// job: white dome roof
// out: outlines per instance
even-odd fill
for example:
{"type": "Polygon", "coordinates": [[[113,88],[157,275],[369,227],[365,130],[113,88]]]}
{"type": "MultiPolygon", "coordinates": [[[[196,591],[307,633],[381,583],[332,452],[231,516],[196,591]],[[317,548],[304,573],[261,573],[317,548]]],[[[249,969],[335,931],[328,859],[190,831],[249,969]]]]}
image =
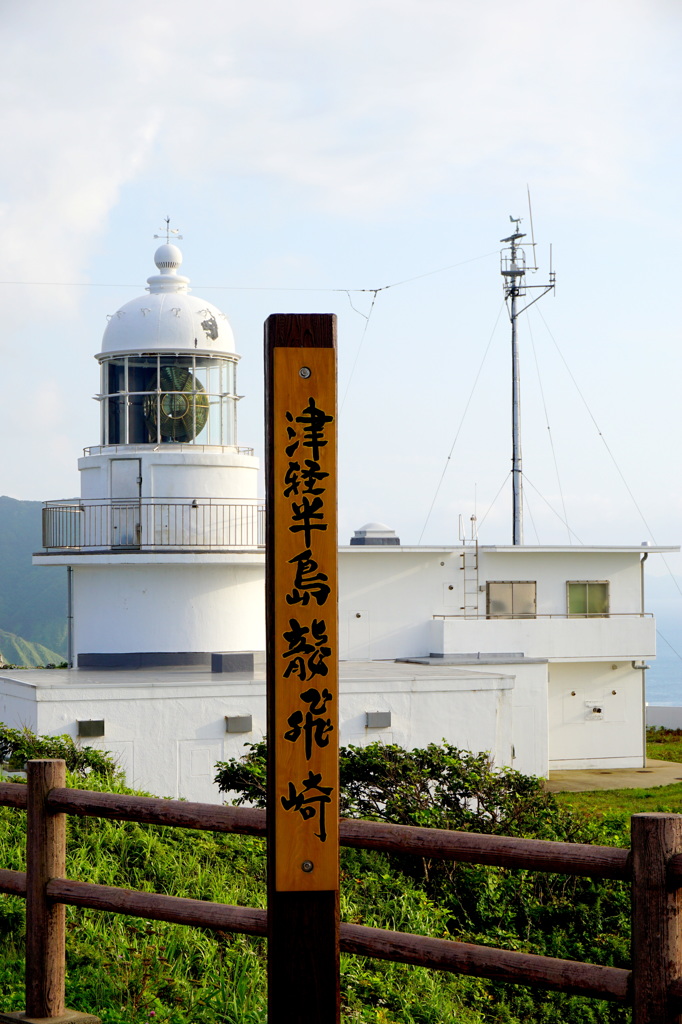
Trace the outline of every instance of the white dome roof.
{"type": "Polygon", "coordinates": [[[182,261],[182,253],[176,245],[164,244],[157,249],[154,257],[159,273],[148,278],[148,293],[127,303],[111,316],[103,337],[101,355],[135,351],[153,352],[180,351],[184,349],[214,354],[234,352],[234,336],[227,317],[215,305],[187,293],[189,279],[177,273],[182,261]]]}
{"type": "Polygon", "coordinates": [[[370,522],[363,525],[356,533],[365,534],[394,534],[395,531],[390,527],[385,524],[377,522],[370,522]]]}

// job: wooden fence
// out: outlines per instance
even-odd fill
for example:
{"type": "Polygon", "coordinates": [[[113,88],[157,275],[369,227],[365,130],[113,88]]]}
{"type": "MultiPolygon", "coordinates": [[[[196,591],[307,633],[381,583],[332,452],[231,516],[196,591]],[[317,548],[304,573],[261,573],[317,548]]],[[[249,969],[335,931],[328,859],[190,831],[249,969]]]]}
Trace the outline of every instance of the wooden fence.
{"type": "MultiPolygon", "coordinates": [[[[633,815],[631,850],[401,826],[357,820],[340,821],[341,845],[433,858],[630,881],[632,897],[632,970],[583,963],[341,923],[339,944],[343,952],[620,1002],[633,1007],[633,1024],[682,1024],[682,815],[633,815]]],[[[267,911],[79,882],[65,878],[65,815],[68,814],[266,837],[265,811],[65,788],[65,766],[63,760],[28,761],[27,784],[0,783],[0,804],[27,811],[26,872],[0,869],[0,892],[27,898],[27,943],[26,1018],[56,1018],[64,1015],[65,935],[65,904],[151,919],[264,936],[267,931],[267,911]]]]}

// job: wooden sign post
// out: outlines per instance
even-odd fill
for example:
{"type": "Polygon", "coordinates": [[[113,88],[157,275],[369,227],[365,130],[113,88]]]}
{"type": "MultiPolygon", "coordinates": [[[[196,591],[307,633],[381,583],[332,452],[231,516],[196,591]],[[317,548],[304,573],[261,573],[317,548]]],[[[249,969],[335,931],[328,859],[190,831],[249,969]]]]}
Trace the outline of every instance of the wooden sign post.
{"type": "Polygon", "coordinates": [[[292,315],[271,315],[265,324],[267,504],[266,564],[268,749],[268,928],[269,1024],[334,1024],[339,1021],[338,653],[336,429],[336,317],[324,314],[292,315]]]}

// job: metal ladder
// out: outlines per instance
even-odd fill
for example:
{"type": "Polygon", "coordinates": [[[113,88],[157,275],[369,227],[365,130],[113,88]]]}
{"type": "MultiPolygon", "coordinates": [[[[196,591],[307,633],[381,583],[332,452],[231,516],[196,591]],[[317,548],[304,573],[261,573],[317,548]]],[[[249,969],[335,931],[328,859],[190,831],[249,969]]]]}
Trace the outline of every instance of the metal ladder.
{"type": "Polygon", "coordinates": [[[460,555],[461,562],[460,569],[463,573],[463,603],[461,609],[465,618],[471,618],[478,617],[479,611],[479,585],[478,562],[478,542],[476,541],[470,546],[465,545],[460,555]]]}

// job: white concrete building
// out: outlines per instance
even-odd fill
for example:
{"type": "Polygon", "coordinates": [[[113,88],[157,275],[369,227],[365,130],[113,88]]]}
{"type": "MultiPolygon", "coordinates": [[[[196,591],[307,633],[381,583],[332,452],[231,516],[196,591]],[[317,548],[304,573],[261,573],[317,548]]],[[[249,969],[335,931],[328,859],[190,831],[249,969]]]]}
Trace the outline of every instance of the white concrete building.
{"type": "MultiPolygon", "coordinates": [[[[82,494],[78,501],[45,503],[43,551],[35,556],[36,564],[67,567],[70,583],[70,653],[74,668],[64,671],[3,671],[0,677],[0,720],[44,734],[66,733],[121,756],[130,784],[162,795],[219,800],[213,780],[215,761],[243,753],[243,743],[260,739],[265,730],[263,502],[257,498],[257,458],[237,443],[236,355],[230,325],[218,308],[189,294],[178,248],[168,244],[158,248],[147,294],[123,306],[111,317],[97,358],[101,366],[101,438],[79,461],[82,494]]],[[[490,751],[497,763],[544,776],[551,767],[634,767],[644,763],[644,663],[655,654],[655,623],[644,607],[643,566],[648,553],[677,549],[493,546],[406,547],[387,526],[367,523],[339,552],[340,628],[340,743],[395,742],[409,748],[444,739],[463,748],[490,751]]]]}
{"type": "Polygon", "coordinates": [[[503,759],[521,770],[544,775],[550,768],[637,767],[644,764],[644,679],[647,659],[655,657],[655,622],[644,606],[644,563],[649,554],[670,548],[485,546],[471,544],[454,548],[354,547],[340,549],[340,633],[345,657],[356,659],[405,658],[490,671],[491,664],[515,681],[511,689],[512,748],[503,759]]]}

